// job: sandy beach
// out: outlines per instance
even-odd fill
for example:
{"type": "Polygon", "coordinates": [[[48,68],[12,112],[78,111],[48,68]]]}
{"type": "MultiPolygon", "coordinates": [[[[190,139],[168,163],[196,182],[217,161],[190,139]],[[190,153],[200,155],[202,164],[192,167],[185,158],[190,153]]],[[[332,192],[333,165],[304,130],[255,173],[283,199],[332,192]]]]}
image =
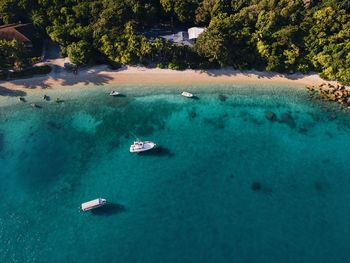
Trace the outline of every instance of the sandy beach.
{"type": "Polygon", "coordinates": [[[116,70],[110,70],[104,65],[79,70],[77,76],[60,68],[47,75],[25,79],[6,81],[0,81],[0,95],[6,95],[6,92],[26,91],[24,92],[46,89],[55,89],[78,86],[86,87],[91,86],[96,86],[108,84],[131,85],[135,84],[166,85],[166,84],[173,85],[224,84],[228,83],[247,84],[280,84],[300,86],[313,85],[318,85],[322,83],[331,83],[335,84],[335,82],[329,82],[322,79],[316,74],[302,75],[304,74],[283,74],[253,71],[238,71],[231,68],[203,71],[205,70],[189,70],[179,71],[164,69],[129,66],[116,70]]]}

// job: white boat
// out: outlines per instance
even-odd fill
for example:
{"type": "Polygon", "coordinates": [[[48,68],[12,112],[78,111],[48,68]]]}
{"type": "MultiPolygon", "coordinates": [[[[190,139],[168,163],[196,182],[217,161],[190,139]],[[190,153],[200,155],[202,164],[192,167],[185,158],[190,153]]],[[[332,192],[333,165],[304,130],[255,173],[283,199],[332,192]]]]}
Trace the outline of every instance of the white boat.
{"type": "Polygon", "coordinates": [[[106,200],[106,199],[101,198],[97,198],[97,199],[86,202],[81,204],[81,210],[85,212],[86,211],[88,211],[105,205],[107,201],[106,200]]]}
{"type": "Polygon", "coordinates": [[[116,91],[111,91],[109,95],[112,96],[116,96],[120,95],[120,93],[116,91]]]}
{"type": "Polygon", "coordinates": [[[185,97],[192,98],[194,95],[191,93],[185,91],[180,94],[185,97]]]}
{"type": "Polygon", "coordinates": [[[152,149],[157,145],[153,142],[149,141],[143,141],[136,140],[138,141],[134,141],[134,142],[130,147],[130,152],[133,153],[137,153],[147,151],[152,149]]]}

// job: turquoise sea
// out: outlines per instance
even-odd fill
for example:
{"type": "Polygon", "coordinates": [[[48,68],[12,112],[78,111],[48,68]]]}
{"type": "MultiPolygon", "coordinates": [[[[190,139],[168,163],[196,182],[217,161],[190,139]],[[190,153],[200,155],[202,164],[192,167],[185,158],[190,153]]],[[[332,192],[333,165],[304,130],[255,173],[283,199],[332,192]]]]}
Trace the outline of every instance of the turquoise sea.
{"type": "Polygon", "coordinates": [[[0,262],[234,262],[350,262],[350,114],[336,110],[336,106],[308,100],[306,89],[282,86],[226,85],[209,86],[165,87],[128,86],[120,87],[107,86],[63,91],[59,95],[53,90],[46,90],[52,101],[43,101],[38,94],[29,96],[26,103],[19,103],[15,97],[2,98],[12,102],[0,107],[0,262]],[[156,142],[159,147],[152,152],[140,155],[129,154],[129,147],[135,137],[156,142]],[[98,197],[106,198],[109,202],[108,206],[86,213],[79,211],[79,204],[98,197]],[[199,98],[190,100],[178,95],[183,90],[194,92],[199,98]],[[107,95],[111,89],[120,90],[125,95],[116,99],[107,95]],[[266,112],[276,113],[276,121],[266,119],[266,112]],[[41,106],[39,110],[29,106],[34,100],[41,106]],[[53,102],[58,95],[64,102],[53,102]]]}

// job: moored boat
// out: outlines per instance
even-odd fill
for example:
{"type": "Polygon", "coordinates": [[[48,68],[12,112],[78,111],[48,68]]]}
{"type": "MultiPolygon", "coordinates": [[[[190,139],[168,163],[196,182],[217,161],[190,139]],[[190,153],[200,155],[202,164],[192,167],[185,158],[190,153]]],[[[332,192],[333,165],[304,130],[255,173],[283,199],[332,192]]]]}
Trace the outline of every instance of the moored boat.
{"type": "Polygon", "coordinates": [[[130,147],[130,152],[133,153],[137,153],[147,151],[152,149],[157,145],[154,142],[150,141],[142,141],[136,140],[138,141],[134,141],[134,142],[130,147]]]}
{"type": "Polygon", "coordinates": [[[112,96],[116,96],[120,95],[120,93],[116,91],[112,90],[114,91],[111,91],[109,95],[112,96]]]}
{"type": "Polygon", "coordinates": [[[185,91],[180,94],[185,97],[192,98],[194,95],[191,93],[185,91]]]}
{"type": "Polygon", "coordinates": [[[34,108],[41,108],[41,106],[35,103],[31,103],[33,104],[29,104],[34,108]]]}
{"type": "Polygon", "coordinates": [[[101,198],[97,198],[97,199],[92,200],[81,204],[81,207],[80,207],[83,212],[87,211],[103,206],[107,203],[106,199],[101,198]]]}

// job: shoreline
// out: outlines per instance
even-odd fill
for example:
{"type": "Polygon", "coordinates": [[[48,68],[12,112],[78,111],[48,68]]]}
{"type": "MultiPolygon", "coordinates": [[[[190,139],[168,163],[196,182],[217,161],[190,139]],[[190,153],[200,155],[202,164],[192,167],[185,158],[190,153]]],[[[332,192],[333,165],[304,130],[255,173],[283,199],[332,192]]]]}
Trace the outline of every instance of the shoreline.
{"type": "Polygon", "coordinates": [[[77,75],[62,69],[58,72],[52,72],[48,75],[40,76],[24,79],[18,79],[6,81],[0,81],[0,87],[15,90],[41,89],[80,86],[112,84],[128,85],[137,84],[148,84],[152,85],[161,84],[165,85],[178,84],[182,85],[191,84],[227,84],[231,83],[244,84],[252,83],[253,84],[277,84],[318,85],[325,83],[337,84],[337,81],[327,81],[322,79],[316,74],[312,74],[304,75],[300,73],[290,74],[283,74],[257,71],[253,70],[240,71],[229,68],[209,70],[192,70],[190,69],[181,71],[155,68],[149,68],[133,66],[126,66],[118,70],[110,70],[104,65],[81,69],[77,75]]]}
{"type": "Polygon", "coordinates": [[[52,91],[59,94],[69,92],[72,90],[85,90],[92,87],[103,87],[108,88],[109,85],[121,85],[117,88],[123,89],[123,86],[138,85],[148,85],[156,87],[159,85],[172,86],[200,85],[204,86],[209,85],[231,84],[244,85],[263,85],[270,86],[283,85],[304,88],[307,86],[318,85],[323,83],[336,85],[338,83],[334,81],[326,81],[322,79],[316,74],[302,75],[304,74],[282,74],[250,70],[244,71],[235,70],[231,68],[217,69],[205,71],[203,70],[188,70],[180,71],[165,69],[140,67],[134,66],[126,66],[118,70],[109,70],[106,65],[96,66],[79,70],[77,75],[66,71],[60,66],[56,66],[50,74],[26,79],[20,79],[8,81],[0,81],[0,101],[2,105],[7,104],[13,104],[20,97],[30,96],[52,91]]]}

